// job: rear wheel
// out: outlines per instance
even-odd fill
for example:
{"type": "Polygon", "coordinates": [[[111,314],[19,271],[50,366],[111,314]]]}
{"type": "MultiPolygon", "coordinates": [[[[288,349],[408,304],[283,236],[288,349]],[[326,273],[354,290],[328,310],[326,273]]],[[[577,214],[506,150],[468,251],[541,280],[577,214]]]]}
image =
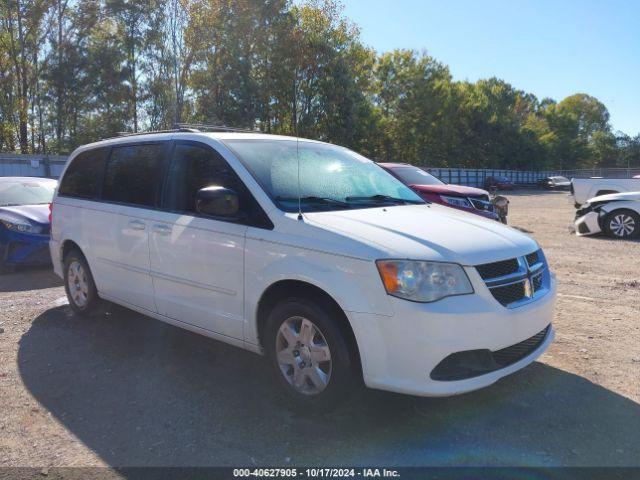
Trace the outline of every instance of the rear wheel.
{"type": "Polygon", "coordinates": [[[605,232],[610,236],[616,238],[636,238],[640,233],[640,215],[633,211],[629,210],[616,210],[606,215],[604,222],[605,232]]]}
{"type": "Polygon", "coordinates": [[[70,307],[76,313],[83,316],[87,316],[95,312],[100,302],[92,275],[87,262],[83,255],[77,250],[73,250],[67,254],[64,260],[64,274],[65,288],[70,307]]]}
{"type": "Polygon", "coordinates": [[[353,383],[354,368],[350,358],[348,343],[338,323],[335,312],[323,305],[312,300],[299,298],[289,298],[278,303],[269,315],[265,326],[264,345],[277,381],[293,401],[296,407],[318,410],[326,410],[344,398],[353,383]]]}

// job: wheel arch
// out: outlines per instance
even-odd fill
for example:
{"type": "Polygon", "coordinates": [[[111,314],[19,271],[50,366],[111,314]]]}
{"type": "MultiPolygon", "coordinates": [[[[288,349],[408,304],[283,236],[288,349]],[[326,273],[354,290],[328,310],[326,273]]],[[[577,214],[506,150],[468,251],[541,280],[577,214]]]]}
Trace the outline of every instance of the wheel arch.
{"type": "Polygon", "coordinates": [[[86,258],[80,246],[73,240],[68,239],[62,242],[61,249],[61,259],[63,263],[67,255],[73,250],[77,250],[86,258]]]}
{"type": "Polygon", "coordinates": [[[268,314],[278,302],[289,297],[307,298],[313,300],[334,313],[339,327],[348,343],[350,356],[353,363],[362,374],[359,348],[356,337],[350,322],[344,310],[332,295],[316,285],[302,280],[287,279],[277,281],[269,286],[262,294],[257,304],[255,317],[259,344],[264,346],[264,330],[268,314]]]}
{"type": "MultiPolygon", "coordinates": [[[[602,229],[607,235],[611,235],[609,230],[608,219],[619,213],[627,212],[631,214],[631,216],[636,218],[636,222],[640,222],[640,206],[632,202],[613,202],[612,208],[603,209],[606,213],[601,222],[602,229]]],[[[636,225],[636,232],[631,234],[630,238],[637,237],[640,232],[638,229],[640,225],[636,225]]]]}
{"type": "Polygon", "coordinates": [[[636,214],[636,215],[640,215],[640,202],[634,201],[616,201],[606,204],[601,208],[608,214],[620,210],[628,210],[636,214]]]}

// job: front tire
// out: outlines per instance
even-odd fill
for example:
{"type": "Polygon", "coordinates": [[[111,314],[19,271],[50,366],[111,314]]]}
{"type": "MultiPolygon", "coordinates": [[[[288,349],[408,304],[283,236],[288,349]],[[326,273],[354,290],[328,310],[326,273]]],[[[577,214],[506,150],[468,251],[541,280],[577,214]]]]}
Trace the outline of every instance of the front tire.
{"type": "Polygon", "coordinates": [[[635,238],[640,235],[640,215],[631,210],[622,209],[611,212],[604,218],[604,229],[608,236],[615,238],[626,239],[635,238]]]}
{"type": "Polygon", "coordinates": [[[91,273],[89,266],[84,256],[77,250],[73,250],[67,254],[64,260],[64,277],[65,289],[71,309],[76,313],[82,316],[88,316],[95,312],[98,307],[100,302],[94,280],[91,273]]]}
{"type": "Polygon", "coordinates": [[[346,338],[336,318],[338,313],[319,302],[303,298],[288,298],[278,303],[268,316],[265,327],[264,346],[277,381],[293,402],[295,407],[320,411],[329,409],[345,398],[353,384],[354,370],[346,338]]]}

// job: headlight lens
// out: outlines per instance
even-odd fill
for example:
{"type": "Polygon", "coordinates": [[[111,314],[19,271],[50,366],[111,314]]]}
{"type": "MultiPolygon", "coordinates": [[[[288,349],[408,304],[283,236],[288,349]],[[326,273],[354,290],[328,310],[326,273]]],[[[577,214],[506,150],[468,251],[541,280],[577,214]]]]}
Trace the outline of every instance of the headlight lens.
{"type": "Polygon", "coordinates": [[[21,233],[29,233],[38,234],[42,232],[42,228],[38,226],[30,224],[31,223],[17,221],[13,219],[9,220],[4,218],[0,218],[0,221],[7,229],[21,233]]]}
{"type": "Polygon", "coordinates": [[[417,302],[432,302],[450,296],[457,295],[470,294],[474,292],[470,282],[462,267],[458,264],[434,262],[403,260],[378,260],[377,266],[387,293],[393,296],[417,302]]]}
{"type": "Polygon", "coordinates": [[[465,198],[445,196],[446,195],[440,195],[441,199],[450,205],[462,208],[471,208],[472,206],[469,200],[465,198]]]}

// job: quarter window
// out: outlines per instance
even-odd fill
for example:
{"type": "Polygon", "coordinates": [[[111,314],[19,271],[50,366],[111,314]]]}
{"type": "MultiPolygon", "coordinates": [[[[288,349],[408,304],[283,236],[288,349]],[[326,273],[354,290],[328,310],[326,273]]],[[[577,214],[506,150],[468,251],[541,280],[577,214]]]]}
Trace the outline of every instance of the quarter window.
{"type": "Polygon", "coordinates": [[[162,164],[164,144],[143,144],[114,147],[106,168],[102,199],[109,201],[147,207],[155,207],[158,186],[162,177],[162,164]]]}
{"type": "Polygon", "coordinates": [[[90,199],[94,199],[98,197],[99,186],[103,177],[105,162],[109,151],[108,147],[86,151],[81,153],[72,160],[63,177],[59,189],[59,194],[63,196],[90,199]]]}

